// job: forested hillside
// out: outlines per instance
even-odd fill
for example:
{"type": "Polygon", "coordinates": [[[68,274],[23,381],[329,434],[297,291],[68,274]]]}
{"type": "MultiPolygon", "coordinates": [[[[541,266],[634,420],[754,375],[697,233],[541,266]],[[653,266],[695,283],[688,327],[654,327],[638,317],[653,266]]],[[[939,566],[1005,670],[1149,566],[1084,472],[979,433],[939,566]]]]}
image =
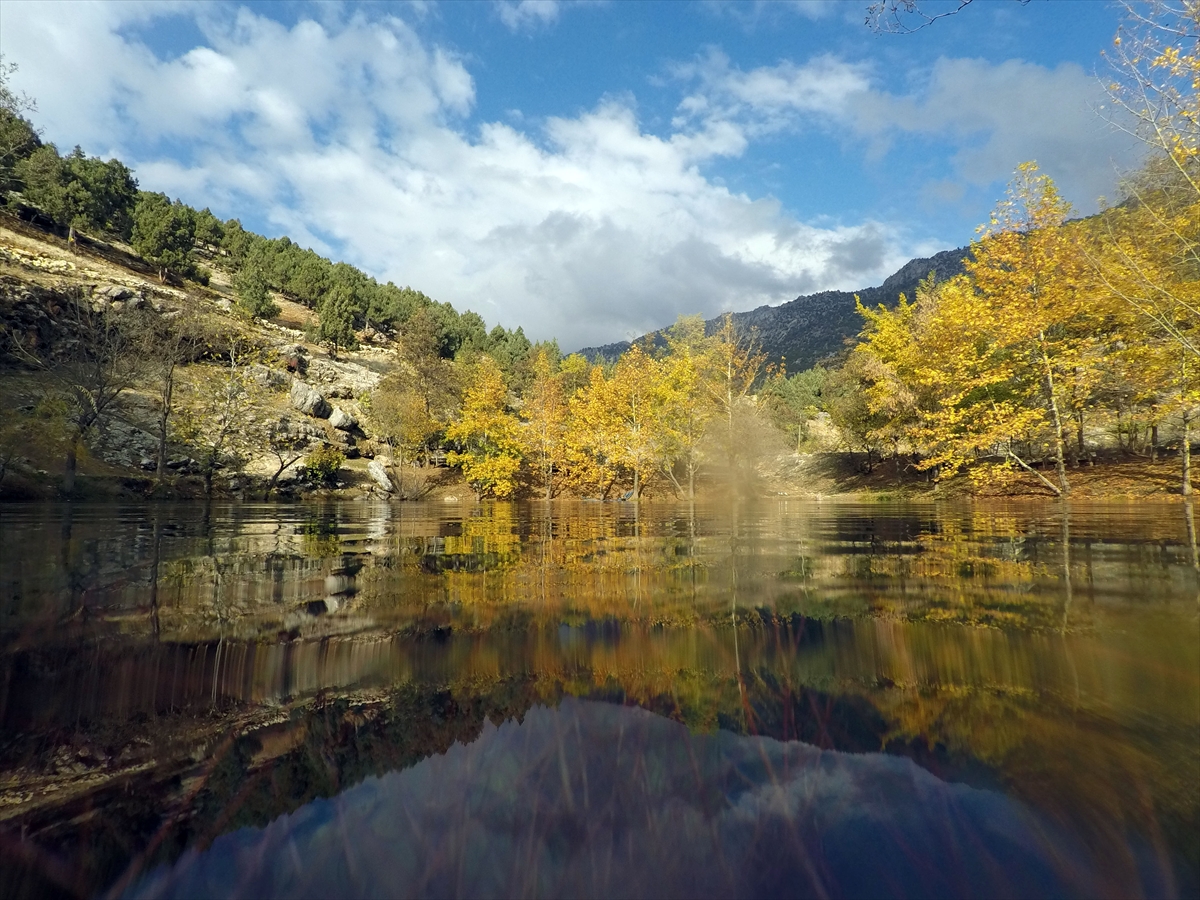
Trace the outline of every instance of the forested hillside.
{"type": "Polygon", "coordinates": [[[408,286],[382,284],[345,262],[334,262],[284,237],[270,239],[244,229],[238,218],[222,221],[207,208],[198,210],[158,192],[142,189],[132,171],[119,160],[89,156],[78,146],[64,156],[53,143],[43,143],[30,115],[34,102],[16,95],[0,78],[0,192],[10,214],[62,234],[71,243],[114,239],[128,244],[137,255],[157,269],[160,282],[208,284],[214,261],[233,274],[239,307],[247,316],[269,319],[279,312],[270,295],[272,291],[312,309],[320,316],[315,337],[334,351],[355,345],[362,330],[392,333],[422,309],[436,322],[439,353],[452,358],[464,346],[505,353],[510,342],[518,353],[530,346],[520,329],[511,333],[498,326],[489,332],[483,319],[475,312],[460,312],[408,286]]]}

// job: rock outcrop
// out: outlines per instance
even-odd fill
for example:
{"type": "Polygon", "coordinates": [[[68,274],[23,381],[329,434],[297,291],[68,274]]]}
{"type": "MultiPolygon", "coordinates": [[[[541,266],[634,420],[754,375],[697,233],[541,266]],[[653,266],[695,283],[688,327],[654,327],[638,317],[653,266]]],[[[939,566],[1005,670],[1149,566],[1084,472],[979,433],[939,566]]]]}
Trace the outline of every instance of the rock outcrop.
{"type": "Polygon", "coordinates": [[[332,412],[332,408],[323,395],[309,384],[297,380],[293,385],[290,392],[290,402],[293,408],[302,413],[317,418],[328,418],[332,412]]]}
{"type": "Polygon", "coordinates": [[[381,375],[364,365],[346,360],[317,359],[308,360],[306,380],[319,387],[324,396],[336,398],[352,398],[368,393],[374,389],[381,379],[381,375]]]}
{"type": "Polygon", "coordinates": [[[334,407],[328,418],[331,426],[336,429],[349,432],[354,429],[358,423],[354,416],[345,411],[339,407],[334,407]]]}
{"type": "Polygon", "coordinates": [[[382,490],[388,493],[393,493],[395,488],[386,467],[380,459],[373,459],[368,463],[367,470],[372,478],[382,490]]]}

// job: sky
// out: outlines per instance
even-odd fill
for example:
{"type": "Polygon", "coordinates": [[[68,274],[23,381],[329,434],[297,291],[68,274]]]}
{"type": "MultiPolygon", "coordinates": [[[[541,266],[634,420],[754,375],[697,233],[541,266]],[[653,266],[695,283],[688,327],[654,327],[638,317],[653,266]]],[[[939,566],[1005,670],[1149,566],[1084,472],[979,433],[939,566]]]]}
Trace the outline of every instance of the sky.
{"type": "MultiPolygon", "coordinates": [[[[1104,118],[1103,57],[1119,25],[1120,10],[1103,2],[984,0],[911,35],[875,34],[864,25],[866,1],[639,3],[537,1],[388,3],[85,2],[0,2],[0,54],[19,67],[11,83],[34,98],[43,139],[131,165],[143,189],[162,191],[272,237],[283,235],[383,280],[405,285],[538,339],[556,338],[564,350],[629,338],[671,323],[679,315],[772,306],[805,293],[876,285],[909,259],[969,243],[1023,160],[1036,160],[1081,215],[1093,213],[1136,159],[1134,147],[1104,118]]],[[[927,0],[924,7],[938,12],[957,3],[927,0]]]]}

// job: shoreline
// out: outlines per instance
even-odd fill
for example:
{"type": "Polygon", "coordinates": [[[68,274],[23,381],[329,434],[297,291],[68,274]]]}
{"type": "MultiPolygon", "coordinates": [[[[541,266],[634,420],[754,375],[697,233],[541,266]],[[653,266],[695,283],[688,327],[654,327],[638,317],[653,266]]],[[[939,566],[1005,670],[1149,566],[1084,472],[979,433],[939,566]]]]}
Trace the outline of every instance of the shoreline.
{"type": "MultiPolygon", "coordinates": [[[[822,452],[792,455],[786,462],[787,471],[761,475],[738,492],[743,499],[843,500],[865,502],[897,500],[947,501],[978,500],[1186,501],[1179,484],[1180,466],[1177,456],[1151,460],[1132,454],[1115,452],[1068,470],[1071,494],[1059,498],[1031,476],[1021,472],[1002,483],[975,483],[967,472],[941,482],[926,479],[901,468],[902,460],[889,459],[875,465],[865,473],[856,453],[822,452]]],[[[265,480],[249,474],[221,480],[207,496],[200,476],[170,476],[161,482],[145,472],[80,472],[74,497],[62,497],[57,474],[47,469],[10,468],[0,483],[0,503],[81,501],[162,502],[203,502],[207,500],[287,503],[314,500],[352,500],[404,502],[479,502],[460,474],[447,469],[416,471],[442,473],[437,482],[420,498],[403,498],[378,490],[361,466],[344,467],[337,486],[298,485],[287,481],[267,495],[265,480]]],[[[705,479],[694,501],[702,503],[728,498],[734,491],[728,486],[705,479]]],[[[649,490],[641,502],[687,502],[687,498],[662,490],[649,490]]],[[[560,494],[552,500],[582,502],[630,502],[560,494]]],[[[538,491],[515,501],[542,501],[538,491]]]]}

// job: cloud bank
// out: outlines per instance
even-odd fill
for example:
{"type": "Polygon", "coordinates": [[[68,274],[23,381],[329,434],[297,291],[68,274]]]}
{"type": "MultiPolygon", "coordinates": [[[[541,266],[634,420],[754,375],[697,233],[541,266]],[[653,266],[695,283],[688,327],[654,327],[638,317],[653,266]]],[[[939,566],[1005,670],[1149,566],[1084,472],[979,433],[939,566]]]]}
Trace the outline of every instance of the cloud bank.
{"type": "MultiPolygon", "coordinates": [[[[649,133],[639,121],[634,98],[603,98],[578,115],[546,118],[521,130],[499,121],[474,121],[475,81],[463,57],[420,36],[410,23],[366,10],[343,16],[331,7],[288,26],[241,8],[155,4],[9,4],[0,46],[20,67],[19,86],[38,97],[46,135],[131,162],[143,184],[228,215],[242,214],[386,280],[409,285],[539,338],[557,337],[565,349],[627,337],[670,323],[679,313],[705,314],[781,302],[806,291],[876,284],[915,252],[939,249],[889,222],[868,221],[840,225],[800,221],[775,199],[733,192],[704,172],[716,162],[738,158],[760,137],[788,130],[847,129],[864,147],[905,133],[958,141],[958,178],[979,183],[1006,175],[1034,144],[1074,164],[1082,183],[1094,178],[1103,147],[1088,155],[1056,123],[1077,127],[1090,95],[1077,68],[1050,70],[1016,61],[997,67],[975,60],[940,60],[919,92],[898,97],[876,86],[871,66],[826,55],[742,72],[715,49],[673,70],[686,93],[666,134],[649,133]],[[167,21],[193,36],[175,56],[151,49],[141,29],[167,21]],[[1019,105],[1025,96],[1049,98],[1033,113],[1019,105]]],[[[514,31],[552,26],[559,13],[555,3],[496,5],[501,24],[514,31]]]]}

